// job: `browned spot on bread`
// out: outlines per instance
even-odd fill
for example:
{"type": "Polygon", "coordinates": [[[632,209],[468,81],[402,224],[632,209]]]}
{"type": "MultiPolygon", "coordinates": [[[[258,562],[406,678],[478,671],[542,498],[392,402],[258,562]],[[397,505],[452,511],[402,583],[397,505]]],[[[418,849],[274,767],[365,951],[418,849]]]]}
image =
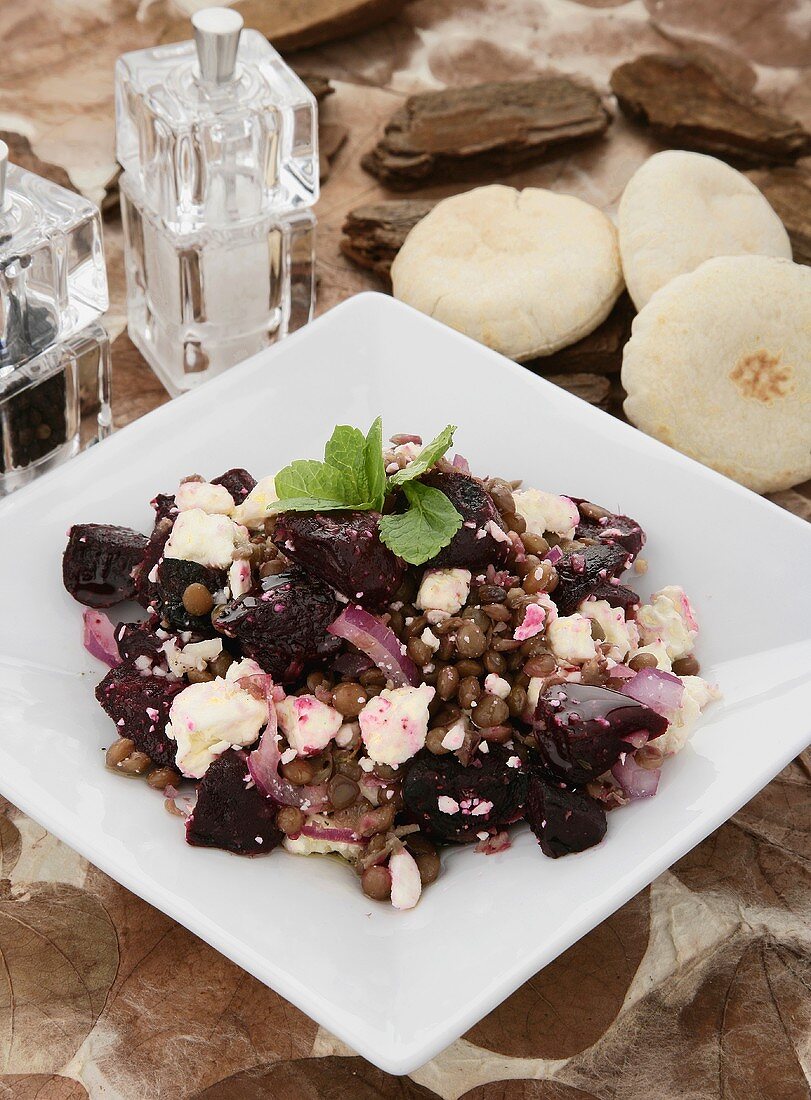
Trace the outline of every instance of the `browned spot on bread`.
{"type": "Polygon", "coordinates": [[[763,349],[742,358],[735,366],[729,376],[742,395],[770,405],[777,398],[786,396],[791,388],[792,367],[780,364],[780,355],[770,355],[763,349]]]}

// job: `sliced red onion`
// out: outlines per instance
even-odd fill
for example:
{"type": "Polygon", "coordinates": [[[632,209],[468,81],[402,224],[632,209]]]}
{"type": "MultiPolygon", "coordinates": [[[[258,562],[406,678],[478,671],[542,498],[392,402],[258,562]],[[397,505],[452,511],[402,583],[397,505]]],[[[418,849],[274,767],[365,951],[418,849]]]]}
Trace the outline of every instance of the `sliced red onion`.
{"type": "Polygon", "coordinates": [[[452,460],[452,465],[455,470],[466,474],[470,474],[470,467],[468,461],[462,455],[457,453],[454,456],[452,460]]]}
{"type": "Polygon", "coordinates": [[[648,732],[644,730],[640,730],[622,735],[622,740],[634,746],[634,748],[639,748],[645,745],[648,740],[648,732]]]}
{"type": "Polygon", "coordinates": [[[637,674],[634,670],[623,664],[618,664],[610,669],[609,676],[618,679],[626,680],[632,678],[637,674]]]}
{"type": "Polygon", "coordinates": [[[87,651],[93,656],[112,667],[118,666],[121,662],[117,644],[114,635],[114,627],[107,615],[103,612],[95,609],[87,608],[83,614],[84,629],[83,634],[83,644],[87,651]]]}
{"type": "Polygon", "coordinates": [[[553,565],[555,565],[563,558],[563,553],[559,546],[552,546],[545,556],[543,560],[548,561],[553,565]]]}
{"type": "Polygon", "coordinates": [[[327,628],[328,632],[347,641],[369,656],[396,686],[417,686],[420,678],[416,665],[401,649],[401,644],[395,633],[377,618],[357,605],[348,605],[337,619],[327,628]]]}
{"type": "Polygon", "coordinates": [[[242,677],[237,683],[247,686],[246,681],[250,681],[254,687],[258,686],[257,682],[261,680],[268,707],[268,721],[257,748],[247,755],[248,770],[256,785],[264,795],[283,805],[295,806],[312,813],[321,810],[328,802],[325,784],[314,786],[295,786],[284,779],[279,773],[280,754],[277,741],[278,725],[275,702],[280,690],[273,682],[270,676],[242,677]]]}
{"type": "Polygon", "coordinates": [[[342,828],[335,828],[313,824],[305,824],[301,829],[300,835],[304,835],[313,839],[328,841],[336,843],[354,844],[360,846],[366,843],[350,829],[342,828]]]}
{"type": "Polygon", "coordinates": [[[612,767],[611,772],[630,801],[653,796],[657,791],[661,773],[661,769],[655,769],[651,770],[643,768],[635,761],[633,755],[629,753],[622,758],[612,767]]]}
{"type": "Polygon", "coordinates": [[[627,695],[669,720],[673,719],[682,701],[684,686],[680,679],[676,676],[658,669],[646,668],[641,670],[631,679],[624,682],[620,690],[627,695]]]}

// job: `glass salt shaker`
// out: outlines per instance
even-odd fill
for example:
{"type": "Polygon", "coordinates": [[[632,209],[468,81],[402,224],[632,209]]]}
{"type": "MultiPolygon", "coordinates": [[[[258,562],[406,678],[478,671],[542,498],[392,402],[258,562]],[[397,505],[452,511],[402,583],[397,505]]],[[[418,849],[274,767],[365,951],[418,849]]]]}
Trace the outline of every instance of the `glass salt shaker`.
{"type": "Polygon", "coordinates": [[[208,8],[193,14],[194,40],[122,55],[116,66],[117,156],[124,169],[120,184],[124,232],[130,336],[170,392],[177,395],[276,341],[311,318],[314,300],[314,218],[310,209],[318,197],[317,109],[314,97],[260,33],[243,29],[242,17],[232,9],[208,8]]]}
{"type": "Polygon", "coordinates": [[[0,141],[0,498],[111,431],[109,341],[99,319],[109,304],[98,207],[81,196],[8,162],[8,146],[0,141]]]}

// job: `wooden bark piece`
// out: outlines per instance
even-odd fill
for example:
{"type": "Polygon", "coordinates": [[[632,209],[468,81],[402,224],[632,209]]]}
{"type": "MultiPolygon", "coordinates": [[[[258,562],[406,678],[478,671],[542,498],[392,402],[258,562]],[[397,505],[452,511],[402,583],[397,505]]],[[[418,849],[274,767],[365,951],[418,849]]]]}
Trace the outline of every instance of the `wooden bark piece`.
{"type": "Polygon", "coordinates": [[[611,117],[593,88],[562,75],[547,74],[531,81],[487,83],[413,95],[392,116],[379,143],[361,159],[363,167],[393,189],[408,189],[447,179],[475,179],[494,170],[507,171],[545,156],[552,149],[571,142],[594,138],[606,132],[611,117]]]}
{"type": "Polygon", "coordinates": [[[298,76],[314,96],[319,104],[328,96],[334,93],[334,88],[328,77],[320,74],[308,72],[299,72],[298,76]]]}
{"type": "Polygon", "coordinates": [[[340,242],[341,252],[360,266],[373,271],[385,279],[389,279],[391,264],[409,232],[435,205],[435,201],[405,200],[393,200],[385,202],[361,205],[349,212],[342,228],[343,236],[340,242]]]}
{"type": "Polygon", "coordinates": [[[607,407],[611,386],[609,379],[599,375],[588,373],[574,373],[572,374],[564,374],[546,375],[547,380],[589,403],[602,408],[607,407]]]}
{"type": "Polygon", "coordinates": [[[753,170],[747,173],[752,182],[762,191],[782,221],[790,237],[795,262],[811,265],[811,172],[792,167],[779,167],[774,169],[753,170]]]}
{"type": "MultiPolygon", "coordinates": [[[[232,6],[243,16],[246,26],[260,30],[277,49],[284,52],[307,48],[353,35],[377,26],[395,16],[403,9],[408,0],[272,0],[238,0],[232,6]]],[[[181,41],[190,38],[188,16],[169,22],[160,39],[164,42],[181,41]]]]}
{"type": "Polygon", "coordinates": [[[611,87],[623,111],[631,118],[647,124],[659,138],[671,146],[692,149],[751,164],[785,164],[811,153],[811,135],[799,123],[765,104],[750,94],[729,84],[717,71],[694,58],[650,54],[621,65],[611,75],[611,87]]]}
{"type": "Polygon", "coordinates": [[[550,378],[556,374],[583,373],[587,376],[620,374],[623,348],[630,337],[632,322],[635,312],[627,293],[623,292],[607,319],[591,333],[575,343],[551,355],[523,364],[535,372],[550,378]]]}

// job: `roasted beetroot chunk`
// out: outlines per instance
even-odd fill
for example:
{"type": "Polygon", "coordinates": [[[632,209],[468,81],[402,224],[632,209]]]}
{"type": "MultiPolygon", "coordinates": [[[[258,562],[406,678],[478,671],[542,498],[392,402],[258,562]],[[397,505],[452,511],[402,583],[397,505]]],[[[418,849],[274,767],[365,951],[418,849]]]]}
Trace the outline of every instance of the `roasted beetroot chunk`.
{"type": "Polygon", "coordinates": [[[300,675],[307,661],[317,656],[324,641],[327,627],[337,616],[340,606],[332,588],[322,581],[297,570],[265,578],[261,587],[231,603],[215,623],[216,629],[227,637],[236,640],[245,655],[253,658],[279,683],[291,683],[300,675]]]}
{"type": "Polygon", "coordinates": [[[582,601],[599,589],[603,593],[600,598],[607,598],[606,592],[610,586],[610,579],[619,576],[627,567],[629,560],[628,552],[622,546],[595,544],[578,550],[566,552],[556,567],[560,582],[551,595],[561,615],[569,615],[576,611],[582,601]]]}
{"type": "Polygon", "coordinates": [[[463,525],[450,542],[429,564],[433,567],[464,567],[474,572],[481,571],[491,564],[498,568],[506,563],[511,545],[504,535],[500,538],[492,532],[504,532],[504,524],[492,498],[479,480],[466,474],[445,472],[434,470],[420,479],[426,484],[442,491],[448,498],[463,518],[463,525]]]}
{"type": "Polygon", "coordinates": [[[583,792],[569,790],[564,785],[551,782],[537,772],[530,774],[526,811],[526,818],[545,855],[554,858],[585,850],[599,843],[605,835],[607,826],[605,810],[598,802],[583,792]]]}
{"type": "Polygon", "coordinates": [[[161,650],[166,638],[159,638],[155,632],[159,627],[159,617],[153,614],[141,622],[127,623],[120,623],[113,631],[121,661],[133,661],[142,655],[149,658],[151,662],[158,662],[162,657],[161,650]]]}
{"type": "Polygon", "coordinates": [[[157,583],[157,567],[162,558],[165,546],[171,532],[174,521],[166,516],[158,518],[148,541],[144,556],[142,561],[135,571],[134,576],[137,600],[144,608],[148,608],[158,600],[159,594],[157,583]]]}
{"type": "Polygon", "coordinates": [[[63,556],[63,580],[65,588],[77,601],[90,607],[105,608],[135,596],[135,583],[132,574],[145,556],[148,540],[144,535],[129,528],[94,524],[77,524],[70,529],[68,543],[63,556]]]}
{"type": "MultiPolygon", "coordinates": [[[[638,522],[626,515],[610,513],[599,519],[593,519],[581,514],[580,522],[575,529],[575,539],[592,538],[606,545],[621,545],[631,556],[631,562],[635,559],[644,545],[646,538],[645,533],[638,522]]],[[[587,502],[580,498],[572,497],[571,499],[579,506],[587,502]]]]}
{"type": "Polygon", "coordinates": [[[276,546],[288,557],[311,574],[329,583],[351,600],[372,611],[380,611],[392,600],[405,575],[406,564],[388,549],[379,539],[379,514],[370,512],[336,511],[328,513],[305,512],[281,514],[277,519],[273,539],[276,546]]]}
{"type": "Polygon", "coordinates": [[[231,495],[237,505],[242,503],[256,485],[256,480],[247,470],[240,468],[233,468],[216,478],[212,479],[212,484],[222,485],[231,495]]]}
{"type": "Polygon", "coordinates": [[[116,725],[117,733],[134,741],[137,749],[145,753],[157,764],[163,766],[174,765],[176,747],[174,742],[164,734],[173,697],[186,686],[182,681],[155,676],[138,668],[134,662],[128,660],[110,671],[98,685],[95,692],[97,700],[116,725]]]}
{"type": "Polygon", "coordinates": [[[189,613],[183,604],[183,594],[189,585],[195,583],[202,584],[212,595],[224,588],[227,579],[224,571],[211,568],[183,559],[163,558],[157,568],[157,581],[154,605],[159,614],[176,630],[198,632],[207,636],[213,636],[210,614],[196,616],[189,613]]]}
{"type": "Polygon", "coordinates": [[[160,493],[151,501],[151,505],[155,511],[155,518],[157,524],[163,519],[167,519],[173,522],[177,515],[177,511],[174,494],[161,494],[160,493]]]}
{"type": "Polygon", "coordinates": [[[631,609],[639,606],[641,602],[640,596],[632,589],[624,585],[608,581],[602,583],[593,589],[589,595],[598,601],[607,601],[611,607],[621,607],[627,614],[631,609]]]}
{"type": "Polygon", "coordinates": [[[513,755],[507,750],[493,744],[487,755],[477,755],[467,768],[453,755],[438,757],[425,753],[409,764],[403,785],[403,796],[406,809],[427,835],[439,841],[471,842],[477,839],[477,833],[492,827],[500,828],[522,817],[528,778],[519,767],[508,767],[506,761],[513,755]],[[491,807],[485,812],[472,813],[481,804],[491,807]],[[444,810],[440,808],[440,799],[444,796],[452,801],[442,803],[444,810]]]}
{"type": "Polygon", "coordinates": [[[667,719],[622,693],[595,686],[568,683],[551,689],[539,698],[532,725],[539,758],[546,769],[572,786],[580,786],[602,774],[614,765],[623,752],[633,752],[634,746],[622,738],[637,731],[646,731],[650,740],[661,735],[667,730],[667,719]]]}
{"type": "Polygon", "coordinates": [[[190,845],[220,848],[237,854],[250,855],[269,852],[280,843],[283,835],[275,824],[277,808],[274,802],[262,794],[257,787],[246,785],[249,774],[245,754],[229,750],[210,765],[199,786],[196,806],[186,825],[186,840],[190,845]]]}

